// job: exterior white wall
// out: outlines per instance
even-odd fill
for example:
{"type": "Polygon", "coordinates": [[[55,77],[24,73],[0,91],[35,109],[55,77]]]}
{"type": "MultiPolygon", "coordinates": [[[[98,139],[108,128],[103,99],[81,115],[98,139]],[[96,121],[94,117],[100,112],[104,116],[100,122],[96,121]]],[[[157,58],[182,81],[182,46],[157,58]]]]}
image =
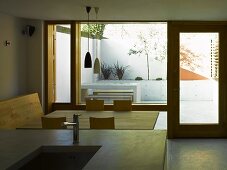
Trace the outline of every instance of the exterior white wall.
{"type": "MultiPolygon", "coordinates": [[[[130,55],[128,54],[129,50],[133,47],[134,42],[129,42],[125,40],[119,39],[121,40],[115,39],[102,39],[101,42],[101,61],[105,63],[105,64],[112,65],[117,63],[117,60],[120,66],[129,66],[125,72],[123,79],[131,80],[135,80],[136,77],[141,77],[145,80],[147,80],[147,61],[146,56],[142,55],[130,55]]],[[[153,79],[159,78],[166,79],[167,75],[167,64],[165,61],[161,62],[156,60],[151,60],[152,56],[149,57],[150,69],[150,80],[153,79]]],[[[112,79],[114,79],[113,76],[112,79]]]]}
{"type": "Polygon", "coordinates": [[[159,80],[161,81],[153,80],[142,80],[138,81],[134,80],[101,80],[97,82],[100,83],[107,85],[105,86],[108,86],[108,84],[112,84],[111,85],[115,83],[118,84],[124,84],[137,83],[141,89],[141,102],[146,101],[155,101],[166,102],[167,100],[167,81],[165,80],[159,80]]]}
{"type": "MultiPolygon", "coordinates": [[[[202,100],[211,101],[217,101],[217,94],[218,92],[217,83],[211,80],[197,80],[195,81],[181,81],[181,85],[180,98],[183,101],[198,101],[202,100]]],[[[116,83],[116,84],[123,83],[140,83],[141,87],[141,101],[167,101],[167,81],[165,80],[143,80],[139,81],[131,80],[102,80],[97,82],[102,83],[106,85],[116,83]]]]}
{"type": "Polygon", "coordinates": [[[60,33],[62,32],[57,32],[56,35],[56,102],[58,102],[69,103],[71,99],[70,100],[71,92],[70,86],[71,66],[71,53],[70,46],[71,48],[70,41],[70,34],[60,33]]]}

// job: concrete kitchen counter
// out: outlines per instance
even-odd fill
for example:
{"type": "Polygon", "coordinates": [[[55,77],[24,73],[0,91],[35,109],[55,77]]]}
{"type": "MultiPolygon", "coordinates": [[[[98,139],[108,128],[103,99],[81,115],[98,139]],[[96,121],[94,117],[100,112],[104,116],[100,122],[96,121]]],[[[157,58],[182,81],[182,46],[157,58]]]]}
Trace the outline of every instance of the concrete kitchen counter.
{"type": "MultiPolygon", "coordinates": [[[[166,131],[138,130],[80,130],[80,142],[74,146],[101,146],[101,147],[86,165],[84,168],[85,170],[106,169],[104,170],[111,169],[144,169],[142,170],[151,169],[159,170],[163,169],[165,150],[166,131]]],[[[42,146],[59,145],[72,146],[72,130],[0,130],[0,168],[5,169],[13,165],[13,169],[17,169],[19,159],[20,160],[26,160],[24,158],[42,146]]]]}

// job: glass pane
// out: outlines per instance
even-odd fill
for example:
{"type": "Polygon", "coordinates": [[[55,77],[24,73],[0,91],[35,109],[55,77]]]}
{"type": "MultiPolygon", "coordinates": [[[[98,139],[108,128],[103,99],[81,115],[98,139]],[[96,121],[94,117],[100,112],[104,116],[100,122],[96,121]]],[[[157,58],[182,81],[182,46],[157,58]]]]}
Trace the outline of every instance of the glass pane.
{"type": "Polygon", "coordinates": [[[215,124],[219,122],[218,117],[218,91],[219,69],[219,33],[180,33],[180,98],[180,123],[183,124],[185,123],[190,124],[215,124]]]}
{"type": "Polygon", "coordinates": [[[55,94],[55,102],[69,103],[71,101],[70,96],[71,91],[70,84],[71,63],[70,58],[71,55],[70,50],[71,46],[70,39],[71,30],[70,29],[70,25],[56,25],[56,43],[55,41],[56,48],[55,53],[56,51],[55,70],[56,75],[55,78],[56,85],[55,94]]]}
{"type": "Polygon", "coordinates": [[[81,25],[81,102],[84,102],[86,98],[104,99],[106,103],[112,103],[114,99],[122,100],[131,98],[134,103],[162,103],[166,104],[167,100],[167,23],[123,23],[119,24],[113,23],[98,23],[96,24],[90,24],[90,31],[89,52],[91,53],[93,66],[90,68],[84,68],[84,61],[85,55],[88,50],[88,27],[85,23],[81,25]],[[101,65],[101,72],[98,74],[94,73],[94,63],[96,58],[98,58],[101,65]]]}

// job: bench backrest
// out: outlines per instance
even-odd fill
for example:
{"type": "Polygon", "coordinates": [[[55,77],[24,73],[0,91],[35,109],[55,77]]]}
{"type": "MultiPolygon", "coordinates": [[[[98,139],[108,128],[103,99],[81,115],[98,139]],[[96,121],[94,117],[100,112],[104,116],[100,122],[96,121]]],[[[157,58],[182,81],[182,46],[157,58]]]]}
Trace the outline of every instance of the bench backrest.
{"type": "Polygon", "coordinates": [[[40,119],[43,114],[42,108],[39,100],[38,93],[33,93],[35,94],[31,94],[14,98],[7,100],[0,101],[0,129],[13,129],[22,126],[30,121],[37,119],[40,119]]]}

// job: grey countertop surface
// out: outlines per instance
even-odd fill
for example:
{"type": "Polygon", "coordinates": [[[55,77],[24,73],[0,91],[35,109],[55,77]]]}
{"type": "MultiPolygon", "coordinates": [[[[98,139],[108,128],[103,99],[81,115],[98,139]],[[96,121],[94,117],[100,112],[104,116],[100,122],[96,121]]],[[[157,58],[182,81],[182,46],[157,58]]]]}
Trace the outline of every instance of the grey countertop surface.
{"type": "Polygon", "coordinates": [[[116,170],[123,169],[131,169],[129,170],[138,169],[138,170],[153,169],[158,170],[163,169],[163,165],[165,152],[165,147],[166,131],[138,130],[80,130],[80,143],[73,145],[72,142],[72,130],[0,130],[0,169],[7,169],[13,165],[18,166],[18,162],[26,157],[42,146],[62,145],[65,146],[101,146],[101,147],[87,164],[84,168],[85,170],[108,169],[112,169],[116,170]]]}

